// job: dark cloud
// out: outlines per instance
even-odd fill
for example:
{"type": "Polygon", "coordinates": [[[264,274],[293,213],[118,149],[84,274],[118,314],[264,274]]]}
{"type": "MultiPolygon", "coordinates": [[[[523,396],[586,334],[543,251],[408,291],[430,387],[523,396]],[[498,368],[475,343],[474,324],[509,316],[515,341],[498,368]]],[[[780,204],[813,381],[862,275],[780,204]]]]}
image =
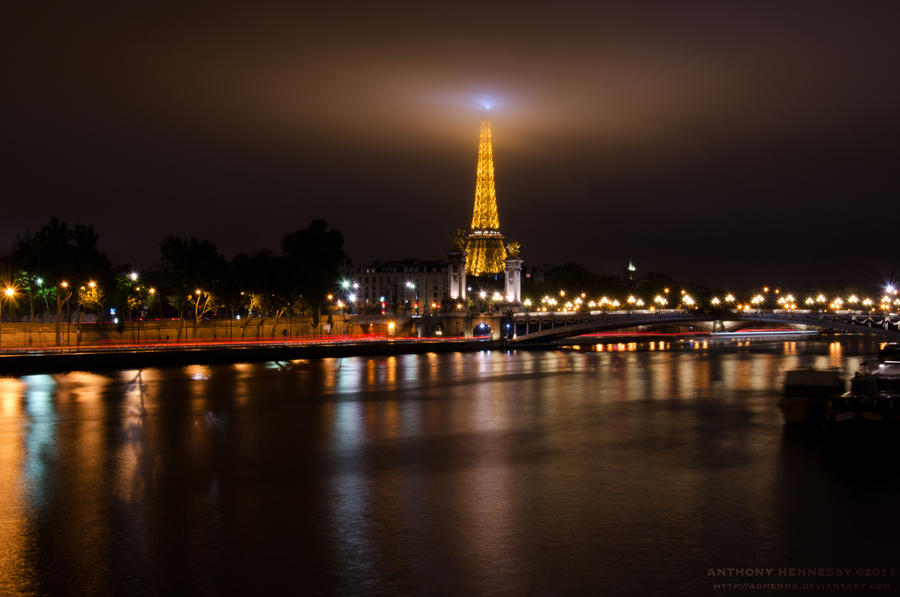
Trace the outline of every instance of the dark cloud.
{"type": "Polygon", "coordinates": [[[532,262],[576,260],[601,271],[617,270],[630,251],[642,268],[722,281],[876,279],[897,267],[897,176],[900,91],[895,74],[900,64],[892,3],[716,3],[628,3],[628,7],[548,3],[530,6],[351,4],[225,7],[218,5],[160,8],[110,6],[20,7],[4,21],[4,179],[7,213],[0,224],[2,245],[16,232],[37,227],[51,213],[96,224],[112,256],[150,265],[160,238],[167,233],[206,235],[230,252],[277,244],[281,234],[321,216],[345,231],[354,261],[385,257],[440,257],[454,229],[469,222],[480,102],[492,102],[501,224],[532,262]]]}

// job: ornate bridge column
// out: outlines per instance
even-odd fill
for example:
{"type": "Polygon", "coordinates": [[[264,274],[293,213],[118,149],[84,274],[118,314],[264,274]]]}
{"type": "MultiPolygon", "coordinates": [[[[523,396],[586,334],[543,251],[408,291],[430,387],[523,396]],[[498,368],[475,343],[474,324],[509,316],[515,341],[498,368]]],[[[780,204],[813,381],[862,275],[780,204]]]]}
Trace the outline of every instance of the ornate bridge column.
{"type": "Polygon", "coordinates": [[[523,260],[517,256],[505,258],[505,298],[508,303],[521,304],[521,269],[523,260]]]}
{"type": "Polygon", "coordinates": [[[452,249],[448,254],[449,295],[452,300],[464,300],[466,297],[466,250],[452,249]]]}

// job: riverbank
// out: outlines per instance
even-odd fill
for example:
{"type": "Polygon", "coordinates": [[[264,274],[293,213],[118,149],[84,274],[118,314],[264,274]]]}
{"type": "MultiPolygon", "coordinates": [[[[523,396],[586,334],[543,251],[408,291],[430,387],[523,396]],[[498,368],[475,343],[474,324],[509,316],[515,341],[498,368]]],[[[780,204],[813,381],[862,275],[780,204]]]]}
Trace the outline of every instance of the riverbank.
{"type": "Polygon", "coordinates": [[[256,343],[188,345],[184,346],[112,347],[78,350],[21,352],[0,355],[0,376],[13,376],[42,373],[55,373],[73,371],[91,371],[202,364],[278,361],[315,358],[456,352],[467,352],[499,348],[500,342],[487,339],[429,339],[399,338],[368,340],[342,340],[308,343],[256,343]]]}

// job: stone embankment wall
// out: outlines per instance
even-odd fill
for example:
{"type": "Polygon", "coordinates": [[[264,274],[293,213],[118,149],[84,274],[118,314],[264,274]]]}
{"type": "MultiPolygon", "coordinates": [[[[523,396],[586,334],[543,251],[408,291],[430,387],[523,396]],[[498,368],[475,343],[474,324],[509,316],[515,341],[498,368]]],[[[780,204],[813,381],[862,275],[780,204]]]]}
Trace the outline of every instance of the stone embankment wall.
{"type": "MultiPolygon", "coordinates": [[[[192,321],[160,320],[127,322],[122,328],[112,323],[99,324],[93,323],[61,322],[58,340],[56,323],[3,322],[0,326],[0,348],[70,346],[120,343],[153,342],[167,343],[219,340],[244,340],[283,339],[305,337],[313,338],[333,336],[368,334],[389,334],[389,320],[358,322],[351,316],[335,315],[330,326],[325,315],[321,318],[318,326],[313,325],[311,317],[282,318],[276,325],[273,318],[264,319],[204,321],[195,327],[192,321]]],[[[393,331],[397,335],[409,332],[409,324],[398,321],[393,331]]]]}

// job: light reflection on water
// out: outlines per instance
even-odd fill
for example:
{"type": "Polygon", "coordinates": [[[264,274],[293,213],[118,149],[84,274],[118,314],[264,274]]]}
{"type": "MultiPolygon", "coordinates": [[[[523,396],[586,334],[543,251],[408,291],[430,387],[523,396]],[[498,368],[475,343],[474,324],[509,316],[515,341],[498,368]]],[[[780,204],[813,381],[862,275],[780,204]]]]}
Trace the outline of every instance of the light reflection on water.
{"type": "Polygon", "coordinates": [[[899,496],[896,482],[859,488],[825,466],[815,441],[784,432],[775,403],[786,368],[839,366],[848,378],[862,360],[858,339],[829,343],[794,341],[721,352],[713,346],[659,343],[552,352],[433,354],[212,366],[0,379],[0,594],[66,594],[74,581],[83,594],[264,593],[289,586],[301,592],[366,594],[599,593],[614,585],[620,593],[697,592],[706,587],[703,570],[718,565],[794,565],[801,556],[815,566],[829,558],[851,565],[861,557],[874,566],[900,527],[891,509],[899,496]],[[852,522],[883,521],[863,527],[840,521],[830,541],[813,532],[838,508],[852,522]],[[850,549],[863,539],[868,543],[861,554],[850,549]],[[864,514],[855,509],[858,498],[869,504],[864,514]]]}

